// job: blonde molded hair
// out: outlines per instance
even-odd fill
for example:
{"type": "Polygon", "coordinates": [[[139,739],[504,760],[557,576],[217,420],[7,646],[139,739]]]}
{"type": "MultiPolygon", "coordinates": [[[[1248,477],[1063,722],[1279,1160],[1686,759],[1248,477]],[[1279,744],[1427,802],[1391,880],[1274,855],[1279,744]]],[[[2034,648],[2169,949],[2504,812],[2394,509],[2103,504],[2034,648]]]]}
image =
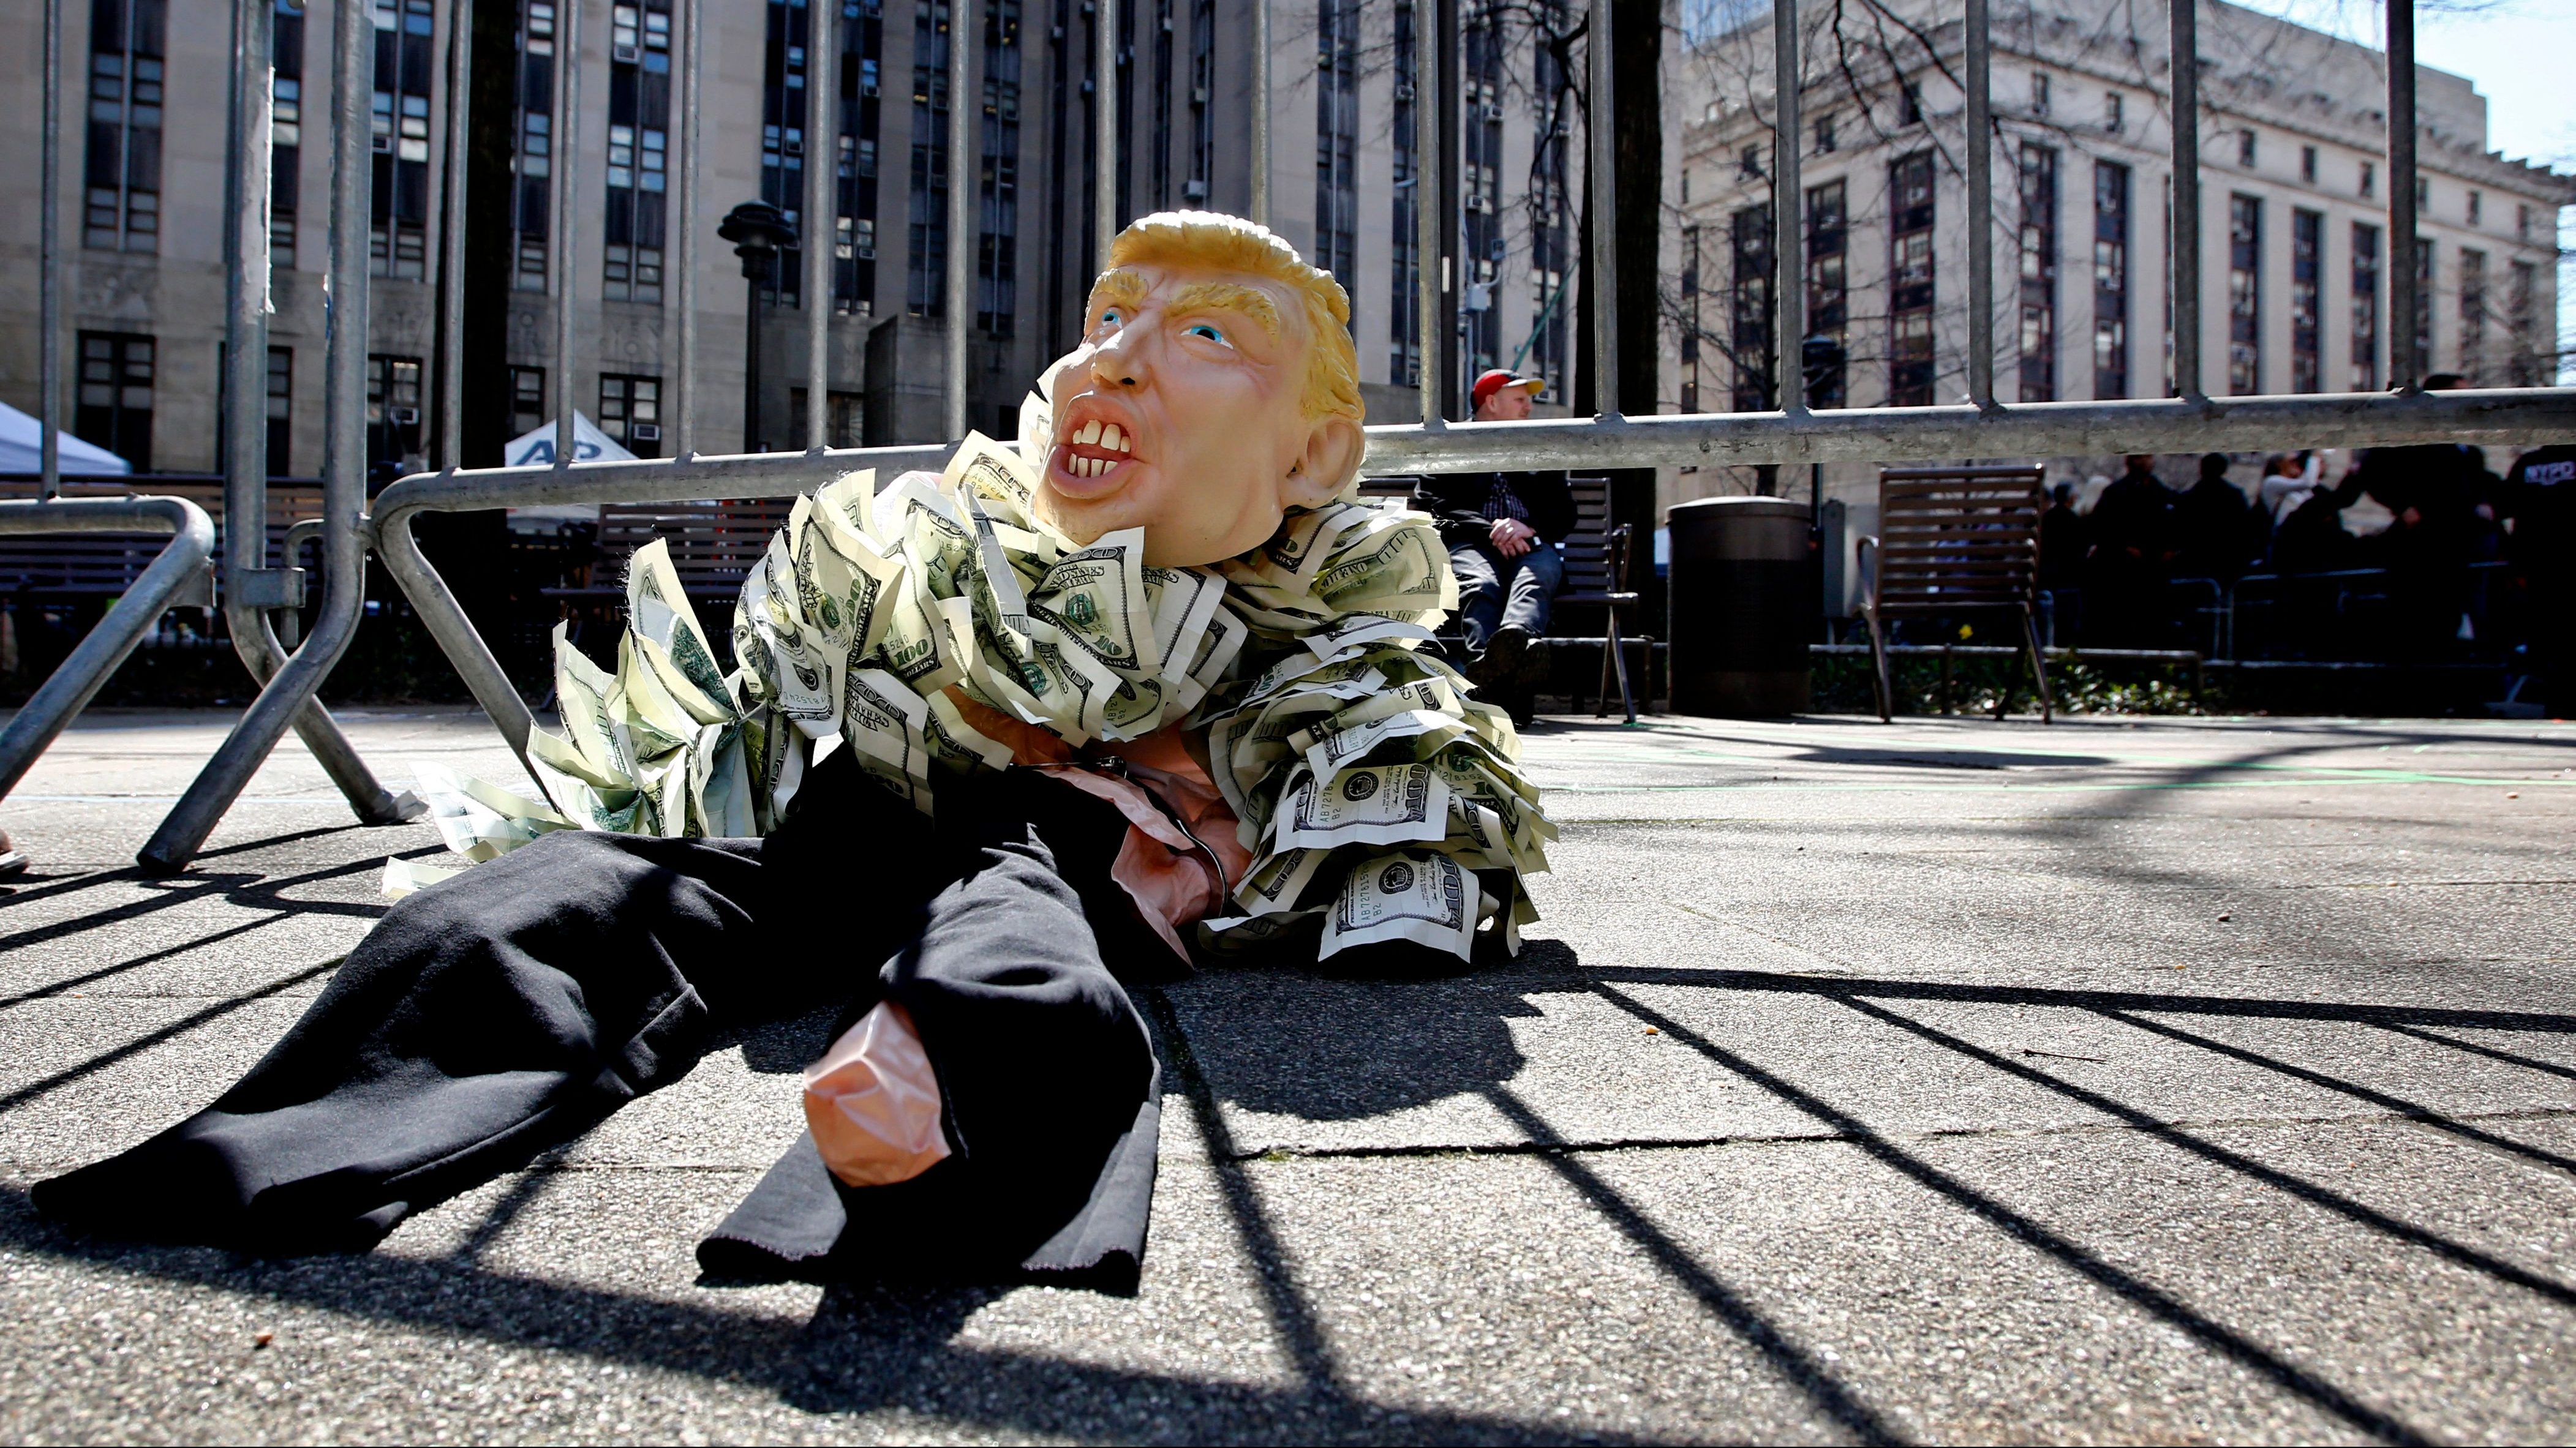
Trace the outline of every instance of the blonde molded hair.
{"type": "Polygon", "coordinates": [[[1310,418],[1339,414],[1364,422],[1365,409],[1358,385],[1356,350],[1349,330],[1350,306],[1344,287],[1328,272],[1308,265],[1290,244],[1260,224],[1222,213],[1195,210],[1154,213],[1134,220],[1110,243],[1109,269],[1130,265],[1183,264],[1262,277],[1288,286],[1302,299],[1310,336],[1310,358],[1303,398],[1304,410],[1310,418]]]}

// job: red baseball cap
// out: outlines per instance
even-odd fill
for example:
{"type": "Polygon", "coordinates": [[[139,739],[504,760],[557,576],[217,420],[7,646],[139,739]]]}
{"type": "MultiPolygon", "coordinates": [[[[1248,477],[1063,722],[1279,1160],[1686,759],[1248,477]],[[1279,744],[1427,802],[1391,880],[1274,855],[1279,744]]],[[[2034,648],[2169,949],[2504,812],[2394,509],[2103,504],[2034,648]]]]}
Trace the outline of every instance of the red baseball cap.
{"type": "Polygon", "coordinates": [[[1519,375],[1508,369],[1497,368],[1486,371],[1477,378],[1471,389],[1472,404],[1480,407],[1497,392],[1508,386],[1523,388],[1535,394],[1544,390],[1547,384],[1543,378],[1519,375]]]}

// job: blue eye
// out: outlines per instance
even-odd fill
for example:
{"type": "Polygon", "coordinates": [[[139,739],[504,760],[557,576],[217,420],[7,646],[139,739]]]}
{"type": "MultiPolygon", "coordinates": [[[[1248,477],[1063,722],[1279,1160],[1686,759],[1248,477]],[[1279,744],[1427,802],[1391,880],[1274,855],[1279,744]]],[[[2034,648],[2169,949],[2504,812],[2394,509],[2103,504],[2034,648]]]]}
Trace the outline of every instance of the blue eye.
{"type": "Polygon", "coordinates": [[[1119,309],[1113,307],[1104,309],[1099,320],[1098,327],[1103,330],[1116,330],[1123,325],[1124,317],[1119,309]]]}
{"type": "Polygon", "coordinates": [[[1221,330],[1210,324],[1201,323],[1188,326],[1185,330],[1186,335],[1198,336],[1222,345],[1231,346],[1221,330]]]}

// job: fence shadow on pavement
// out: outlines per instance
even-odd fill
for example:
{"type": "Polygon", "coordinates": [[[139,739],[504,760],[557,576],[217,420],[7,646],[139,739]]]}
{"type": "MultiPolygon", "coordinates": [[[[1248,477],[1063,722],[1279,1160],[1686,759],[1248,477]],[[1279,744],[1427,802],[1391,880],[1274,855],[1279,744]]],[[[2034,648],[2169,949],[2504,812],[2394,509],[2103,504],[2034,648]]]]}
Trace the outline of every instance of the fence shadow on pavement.
{"type": "MultiPolygon", "coordinates": [[[[1357,1386],[1326,1319],[1338,1288],[1288,1246],[1262,1166],[1274,1153],[1237,1140],[1229,1111],[1347,1124],[1461,1097],[1481,1100],[1520,1135],[1514,1151],[1539,1161],[1700,1308],[1711,1328],[1746,1347],[1835,1434],[1873,1442],[1912,1436],[1917,1425],[1764,1306],[1776,1283],[1732,1280],[1600,1165],[1599,1148],[1687,1150],[1713,1141],[1597,1143],[1560,1131],[1519,1081],[1533,1064],[1513,1024],[1544,1016],[1547,996],[1585,996],[1685,1046],[1706,1069],[1803,1117],[1821,1144],[1859,1152],[1959,1216],[2099,1289],[2350,1433],[2403,1443],[2430,1438],[2353,1371],[2276,1346],[2241,1298],[2166,1281],[2094,1230],[2060,1225],[1976,1182],[1812,1073],[1682,1018],[1675,996],[1797,997],[1858,1029],[1889,1030],[2378,1240],[2394,1252],[2438,1260],[2512,1299],[2576,1311],[2576,1286],[2431,1221],[2219,1140],[2215,1129],[1978,1043],[1922,1007],[2068,1011],[2346,1099],[2375,1119],[2395,1119],[2561,1178],[2576,1176],[2576,1160],[2464,1114],[2300,1056],[2296,1045],[2222,1040],[2211,1022],[2335,1025],[2560,1081],[2576,1075],[2541,1045],[2576,1038],[2576,1013],[2486,1004],[2415,1004],[2352,998],[2361,988],[2260,994],[1920,979],[1882,961],[1825,958],[1835,976],[1586,957],[1566,940],[1534,938],[1519,961],[1454,976],[1384,983],[1315,972],[1216,971],[1142,997],[1167,1062],[1167,1131],[1192,1132],[1207,1146],[1206,1176],[1175,1154],[1165,1190],[1214,1192],[1293,1379],[1287,1386],[1102,1366],[970,1342],[965,1325],[1001,1288],[834,1287],[803,1322],[729,1306],[722,1290],[675,1301],[501,1269],[486,1250],[565,1174],[542,1166],[503,1181],[450,1255],[426,1259],[389,1252],[271,1264],[208,1251],[86,1242],[35,1219],[21,1190],[0,1190],[0,1245],[87,1268],[272,1299],[418,1331],[566,1352],[760,1390],[806,1412],[896,1411],[1018,1434],[1117,1438],[1386,1437],[1500,1441],[1561,1440],[1566,1425],[1499,1414],[1392,1408],[1357,1386]]],[[[2013,827],[2049,845],[2052,876],[2128,895],[2225,885],[2216,865],[2143,855],[2121,828],[2151,817],[2187,789],[2258,771],[2355,768],[2322,757],[2362,746],[2491,742],[2475,732],[2362,725],[2285,736],[2197,761],[2123,766],[2155,786],[2099,796],[2013,827]]],[[[282,892],[373,864],[269,876],[247,871],[208,876],[29,935],[61,939],[214,894],[278,914],[315,907],[282,892]]],[[[327,963],[220,997],[193,1014],[0,1098],[10,1110],[328,969],[327,963]]],[[[1974,768],[2121,765],[2107,757],[1907,746],[1810,750],[1814,764],[1974,768]]],[[[732,1038],[756,1073],[793,1072],[819,1051],[830,1017],[820,1012],[732,1038]]],[[[2336,920],[2305,947],[2370,957],[2364,917],[2336,920]]],[[[1344,1147],[1290,1155],[1438,1155],[1457,1147],[1344,1147]]],[[[64,894],[133,873],[105,872],[18,891],[64,894]]],[[[0,1000],[0,1010],[70,988],[69,977],[0,1000]]],[[[77,978],[101,979],[167,954],[158,952],[77,978]]]]}

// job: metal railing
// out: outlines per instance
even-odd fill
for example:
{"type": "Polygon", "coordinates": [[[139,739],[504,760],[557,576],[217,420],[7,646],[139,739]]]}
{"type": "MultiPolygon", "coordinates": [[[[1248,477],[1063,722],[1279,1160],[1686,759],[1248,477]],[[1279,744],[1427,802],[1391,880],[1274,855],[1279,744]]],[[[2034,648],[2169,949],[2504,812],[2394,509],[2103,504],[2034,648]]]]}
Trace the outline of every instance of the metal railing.
{"type": "MultiPolygon", "coordinates": [[[[183,870],[287,729],[294,728],[364,824],[393,824],[421,813],[419,801],[381,785],[315,696],[354,638],[363,603],[370,217],[372,16],[357,0],[341,0],[334,15],[330,204],[325,301],[325,449],[323,469],[322,592],[316,619],[300,646],[290,652],[274,634],[269,611],[303,604],[305,574],[290,555],[281,569],[268,569],[261,529],[229,528],[221,598],[236,650],[262,690],[142,849],[137,862],[149,872],[183,870]]],[[[266,373],[268,349],[273,2],[233,0],[228,183],[225,477],[227,517],[245,519],[266,516],[266,373]]]]}
{"type": "Polygon", "coordinates": [[[82,710],[167,610],[206,589],[215,530],[204,510],[183,498],[67,499],[49,495],[41,499],[0,502],[0,535],[167,532],[172,540],[0,731],[0,799],[5,799],[48,746],[82,710]]]}
{"type": "MultiPolygon", "coordinates": [[[[227,530],[222,600],[236,649],[263,691],[137,857],[148,871],[184,868],[287,726],[295,728],[366,823],[389,823],[418,814],[419,804],[380,785],[313,695],[354,635],[362,593],[364,455],[371,20],[356,0],[341,5],[334,47],[334,143],[327,336],[330,418],[324,485],[324,591],[320,620],[304,647],[289,651],[269,627],[269,610],[303,603],[303,570],[267,568],[265,439],[271,138],[271,0],[234,0],[228,102],[225,509],[228,519],[253,521],[227,530]]],[[[60,226],[63,0],[45,0],[39,349],[42,400],[39,497],[0,505],[0,533],[169,531],[173,540],[0,733],[0,795],[5,795],[167,610],[195,588],[205,603],[214,528],[202,509],[179,497],[62,500],[60,475],[62,250],[60,226]]]]}
{"type": "MultiPolygon", "coordinates": [[[[2401,383],[2392,393],[2211,398],[2202,390],[2197,66],[2172,65],[2174,398],[2005,404],[1994,397],[1993,126],[1987,0],[1964,0],[1969,249],[1968,401],[1954,406],[1809,410],[1802,366],[1806,253],[1795,139],[1777,145],[1773,248],[1775,328],[1778,411],[1629,417],[1620,415],[1610,4],[1588,0],[1589,267],[1595,417],[1452,425],[1441,416],[1439,262],[1457,217],[1441,204],[1439,128],[1422,108],[1416,208],[1420,420],[1368,429],[1373,472],[1920,461],[2453,442],[2514,446],[2576,434],[2576,390],[2531,388],[2423,393],[2415,387],[2414,91],[2411,0],[2389,3],[2390,369],[2401,383]]],[[[677,0],[683,151],[677,181],[676,454],[672,459],[574,464],[574,359],[581,355],[571,230],[590,158],[578,143],[579,24],[586,0],[559,6],[555,236],[551,240],[557,462],[544,468],[461,468],[463,140],[471,0],[454,0],[447,82],[449,165],[443,201],[445,288],[441,470],[396,481],[360,516],[366,298],[367,14],[359,0],[341,0],[335,42],[328,478],[323,607],[309,639],[289,656],[258,620],[235,630],[254,669],[275,665],[261,696],[145,854],[159,868],[182,865],[291,718],[302,724],[314,689],[350,641],[366,549],[371,546],[512,747],[523,750],[532,716],[412,534],[419,514],[546,504],[794,497],[854,468],[939,467],[951,444],[827,449],[833,165],[808,164],[803,243],[808,404],[802,453],[715,456],[700,452],[696,270],[704,198],[699,173],[701,0],[677,0]]],[[[265,227],[268,152],[265,0],[236,0],[230,395],[245,421],[264,391],[249,368],[264,352],[265,227]]],[[[966,244],[976,160],[969,122],[982,9],[970,0],[951,4],[944,421],[951,439],[964,433],[975,247],[966,244]]],[[[1092,92],[1093,244],[1102,257],[1116,228],[1117,0],[1100,0],[1092,92]]],[[[55,289],[60,0],[48,0],[46,403],[48,425],[61,414],[55,289]]],[[[1271,184],[1269,0],[1252,0],[1252,219],[1267,221],[1271,184]]],[[[1796,0],[1774,0],[1775,137],[1801,137],[1801,39],[1796,0]]],[[[399,812],[312,709],[313,741],[366,818],[399,812]]],[[[254,616],[293,593],[296,573],[229,559],[227,602],[254,616]]],[[[257,507],[256,426],[232,427],[227,507],[257,507]]],[[[1415,94],[1439,96],[1446,56],[1437,25],[1416,26],[1415,94]]],[[[838,45],[813,44],[809,136],[836,133],[825,111],[838,45]]],[[[2172,55],[2196,57],[2196,7],[2171,7],[2172,55]]]]}
{"type": "MultiPolygon", "coordinates": [[[[1969,401],[1959,406],[1809,410],[1799,348],[1804,332],[1804,286],[1776,286],[1775,367],[1783,404],[1777,412],[1623,417],[1617,410],[1618,279],[1609,238],[1617,214],[1611,125],[1588,127],[1594,198],[1585,255],[1593,286],[1592,341],[1599,412],[1591,418],[1452,424],[1443,419],[1435,333],[1444,288],[1436,265],[1451,219],[1439,204],[1440,147],[1416,145],[1420,422],[1368,428],[1370,469],[1395,472],[1865,462],[2460,442],[2511,446],[2576,434],[2576,390],[2499,389],[2421,393],[2409,377],[2394,393],[2209,398],[2200,383],[2197,67],[2173,65],[2175,398],[2007,404],[1994,397],[1992,128],[1987,0],[1965,0],[1968,214],[1986,223],[1969,227],[1969,401]]],[[[399,481],[376,500],[373,544],[436,640],[514,747],[522,749],[533,717],[410,533],[418,514],[549,503],[791,497],[858,466],[892,472],[944,463],[948,444],[827,450],[816,404],[808,406],[807,452],[572,465],[568,448],[551,469],[449,469],[399,481]]],[[[1115,195],[1113,0],[1102,0],[1093,105],[1097,203],[1094,244],[1103,258],[1116,225],[1107,198],[1115,195]]],[[[963,434],[968,248],[952,240],[947,252],[948,341],[945,415],[951,437],[963,434]]],[[[2392,286],[2413,287],[2413,125],[2391,123],[2392,286]]],[[[1796,143],[1776,145],[1775,275],[1802,278],[1806,269],[1796,143]]],[[[1774,0],[1776,137],[1801,136],[1797,0],[1774,0]]],[[[1261,220],[1268,196],[1266,5],[1256,0],[1254,211],[1261,220]]],[[[1589,116],[1613,115],[1609,0],[1590,0],[1589,116]]],[[[2400,52],[2411,35],[2411,0],[2391,0],[2389,115],[2413,117],[2413,72],[2400,52]]],[[[1436,25],[1415,27],[1415,94],[1437,96],[1444,57],[1436,25]]],[[[970,95],[965,44],[977,12],[970,0],[952,5],[951,96],[970,95]]],[[[2391,357],[2411,366],[2416,316],[2407,292],[2392,292],[2391,357]]],[[[809,397],[816,396],[828,308],[809,304],[809,397]]],[[[2172,6],[2173,55],[2196,55],[2196,8],[2172,6]]],[[[963,235],[962,186],[950,186],[952,238],[963,235]]],[[[951,134],[950,166],[959,166],[966,148],[951,134]]],[[[697,221],[684,198],[683,243],[697,221]]],[[[693,321],[682,313],[683,355],[693,321]]]]}

